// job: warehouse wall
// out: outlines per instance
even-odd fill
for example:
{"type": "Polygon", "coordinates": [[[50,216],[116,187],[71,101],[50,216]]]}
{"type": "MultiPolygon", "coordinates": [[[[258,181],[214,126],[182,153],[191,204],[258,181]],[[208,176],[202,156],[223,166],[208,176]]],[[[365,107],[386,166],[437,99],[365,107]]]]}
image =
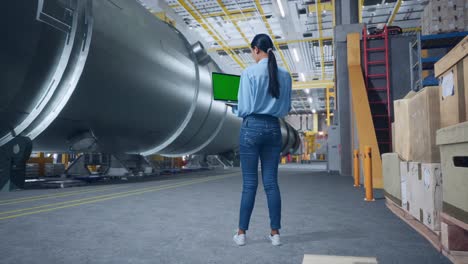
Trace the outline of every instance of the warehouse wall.
{"type": "Polygon", "coordinates": [[[405,36],[401,35],[391,37],[389,42],[390,50],[391,82],[392,96],[393,100],[397,100],[402,98],[411,90],[410,73],[409,47],[409,43],[415,40],[415,35],[409,35],[405,36]]]}
{"type": "MultiPolygon", "coordinates": [[[[352,109],[350,91],[348,80],[347,57],[347,47],[346,38],[347,34],[354,32],[362,32],[363,24],[355,24],[353,25],[340,25],[336,27],[334,32],[335,42],[336,74],[337,110],[335,116],[334,124],[339,125],[341,134],[340,138],[341,142],[341,164],[340,175],[352,175],[352,155],[353,151],[352,140],[352,136],[355,135],[355,145],[357,145],[357,131],[352,132],[352,109]]],[[[389,56],[390,64],[391,94],[392,100],[402,99],[411,89],[410,80],[409,43],[414,40],[415,35],[398,35],[396,36],[391,36],[389,44],[390,52],[389,56]]]]}

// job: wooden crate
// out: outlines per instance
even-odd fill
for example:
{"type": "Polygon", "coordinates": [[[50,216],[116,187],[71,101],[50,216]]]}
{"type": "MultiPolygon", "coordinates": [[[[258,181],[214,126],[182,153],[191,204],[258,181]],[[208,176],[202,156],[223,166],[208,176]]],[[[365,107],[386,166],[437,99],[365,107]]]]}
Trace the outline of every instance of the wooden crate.
{"type": "Polygon", "coordinates": [[[441,127],[445,127],[468,121],[468,56],[468,35],[455,47],[435,64],[435,76],[440,78],[440,103],[441,127]],[[454,80],[452,82],[448,80],[454,80]]]}
{"type": "Polygon", "coordinates": [[[443,212],[463,222],[468,225],[468,165],[466,161],[468,158],[468,121],[460,124],[441,129],[437,133],[437,143],[440,147],[441,153],[441,160],[443,179],[443,212]]]}

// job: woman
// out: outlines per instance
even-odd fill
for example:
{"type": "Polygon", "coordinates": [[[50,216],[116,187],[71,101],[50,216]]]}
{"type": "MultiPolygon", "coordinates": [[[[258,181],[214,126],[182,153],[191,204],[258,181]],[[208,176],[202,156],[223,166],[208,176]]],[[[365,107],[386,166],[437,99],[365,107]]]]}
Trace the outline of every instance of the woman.
{"type": "Polygon", "coordinates": [[[240,135],[240,156],[243,178],[243,188],[240,209],[240,217],[238,230],[234,237],[235,244],[241,246],[246,244],[246,233],[248,229],[251,215],[254,205],[258,181],[258,162],[260,158],[263,183],[268,202],[271,231],[269,237],[273,245],[280,246],[280,241],[281,199],[277,179],[282,141],[281,132],[278,118],[283,118],[291,109],[291,92],[292,82],[289,74],[283,67],[278,67],[273,50],[273,42],[267,34],[259,34],[254,37],[251,44],[252,57],[257,63],[247,68],[242,72],[238,98],[238,106],[233,109],[236,114],[243,119],[240,135]]]}

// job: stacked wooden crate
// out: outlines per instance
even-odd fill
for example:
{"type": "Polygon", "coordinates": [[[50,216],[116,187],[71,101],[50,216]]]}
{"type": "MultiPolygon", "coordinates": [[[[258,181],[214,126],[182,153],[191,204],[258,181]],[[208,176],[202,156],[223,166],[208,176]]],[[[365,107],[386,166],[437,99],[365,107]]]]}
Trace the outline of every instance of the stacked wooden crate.
{"type": "Polygon", "coordinates": [[[441,233],[441,238],[443,250],[450,255],[461,255],[468,262],[468,121],[468,37],[466,37],[460,43],[438,62],[435,65],[435,75],[440,78],[440,100],[441,128],[437,133],[437,144],[440,148],[442,169],[444,185],[443,188],[443,200],[441,233]]]}
{"type": "Polygon", "coordinates": [[[456,263],[468,263],[468,118],[468,36],[435,65],[436,76],[440,78],[441,86],[427,87],[416,93],[412,92],[403,99],[394,102],[395,120],[395,153],[382,154],[384,187],[388,207],[396,213],[423,235],[436,247],[440,249],[456,263]]]}
{"type": "MultiPolygon", "coordinates": [[[[395,120],[395,153],[388,155],[398,156],[399,163],[394,156],[391,163],[390,157],[382,156],[384,167],[393,166],[393,176],[387,175],[384,171],[384,182],[388,182],[388,177],[395,178],[394,182],[400,182],[400,194],[395,194],[403,199],[399,204],[411,216],[427,226],[432,232],[436,233],[440,231],[440,211],[442,206],[440,160],[440,153],[436,144],[436,132],[440,127],[439,87],[427,87],[417,93],[412,92],[402,99],[394,102],[395,120]]],[[[383,189],[388,189],[385,185],[383,189]]]]}
{"type": "Polygon", "coordinates": [[[425,35],[442,33],[446,32],[461,31],[467,30],[468,26],[468,3],[464,0],[429,0],[425,8],[421,17],[422,33],[425,35]]]}

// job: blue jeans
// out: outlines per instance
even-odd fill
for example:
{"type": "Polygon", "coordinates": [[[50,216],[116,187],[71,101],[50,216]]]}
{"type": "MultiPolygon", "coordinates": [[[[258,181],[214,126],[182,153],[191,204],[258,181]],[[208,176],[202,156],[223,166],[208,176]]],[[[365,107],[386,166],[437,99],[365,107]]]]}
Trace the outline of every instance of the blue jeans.
{"type": "Polygon", "coordinates": [[[281,144],[282,138],[278,118],[266,115],[249,115],[243,119],[240,135],[240,156],[243,179],[243,188],[240,209],[239,229],[248,230],[250,220],[255,201],[255,199],[258,183],[258,162],[260,158],[263,184],[267,198],[270,218],[270,223],[271,229],[281,229],[281,202],[280,191],[278,185],[278,166],[280,159],[281,144]]]}

